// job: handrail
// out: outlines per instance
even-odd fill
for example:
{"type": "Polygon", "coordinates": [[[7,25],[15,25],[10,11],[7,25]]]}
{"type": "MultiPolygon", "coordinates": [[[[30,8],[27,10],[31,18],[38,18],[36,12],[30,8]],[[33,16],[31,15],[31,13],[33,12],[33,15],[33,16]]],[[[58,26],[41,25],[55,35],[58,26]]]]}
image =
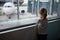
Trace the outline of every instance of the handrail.
{"type": "Polygon", "coordinates": [[[29,28],[36,26],[37,25],[30,25],[32,26],[28,26],[19,28],[14,29],[1,32],[0,33],[1,34],[2,34],[15,31],[24,29],[29,28]]]}
{"type": "Polygon", "coordinates": [[[20,28],[28,26],[35,25],[37,23],[31,23],[33,24],[21,25],[22,26],[17,26],[10,28],[2,30],[0,30],[0,32],[10,30],[18,28],[20,28]]]}

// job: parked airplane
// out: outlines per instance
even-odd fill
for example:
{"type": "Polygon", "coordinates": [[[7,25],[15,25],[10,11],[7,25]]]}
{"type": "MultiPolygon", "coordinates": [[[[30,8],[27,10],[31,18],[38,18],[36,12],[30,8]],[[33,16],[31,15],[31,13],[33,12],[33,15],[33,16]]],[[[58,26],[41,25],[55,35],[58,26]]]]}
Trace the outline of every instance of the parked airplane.
{"type": "Polygon", "coordinates": [[[2,9],[3,13],[4,14],[8,16],[9,16],[9,19],[11,15],[15,13],[15,5],[13,3],[9,2],[8,2],[4,4],[2,9]]]}

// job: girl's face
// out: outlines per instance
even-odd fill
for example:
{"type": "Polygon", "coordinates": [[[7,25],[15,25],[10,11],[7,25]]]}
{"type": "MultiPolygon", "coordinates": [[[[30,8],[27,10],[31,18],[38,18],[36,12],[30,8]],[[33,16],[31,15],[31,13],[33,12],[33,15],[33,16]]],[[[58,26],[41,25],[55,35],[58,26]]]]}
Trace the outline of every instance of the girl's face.
{"type": "Polygon", "coordinates": [[[42,15],[40,15],[40,20],[44,20],[44,16],[42,15]]]}

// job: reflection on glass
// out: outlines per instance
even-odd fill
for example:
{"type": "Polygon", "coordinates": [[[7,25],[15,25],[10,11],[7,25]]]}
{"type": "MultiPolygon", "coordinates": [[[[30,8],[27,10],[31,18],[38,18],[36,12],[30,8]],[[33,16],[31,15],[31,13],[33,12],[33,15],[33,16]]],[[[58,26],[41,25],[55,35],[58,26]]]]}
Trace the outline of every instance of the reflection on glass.
{"type": "Polygon", "coordinates": [[[40,5],[40,8],[46,8],[48,12],[49,15],[50,11],[50,0],[45,1],[47,0],[42,1],[44,0],[40,0],[39,4],[40,3],[39,7],[40,5]]]}
{"type": "Polygon", "coordinates": [[[48,15],[50,12],[50,0],[36,0],[38,1],[34,0],[34,2],[33,7],[32,9],[32,4],[31,4],[33,1],[28,1],[28,12],[30,12],[31,13],[33,8],[33,13],[33,14],[36,13],[38,13],[39,9],[42,8],[46,8],[48,11],[48,15]],[[37,10],[38,10],[38,11],[37,12],[37,10]]]}
{"type": "Polygon", "coordinates": [[[57,7],[59,0],[40,0],[39,5],[40,8],[43,7],[47,9],[49,15],[50,14],[56,14],[57,12],[57,7]]]}
{"type": "Polygon", "coordinates": [[[54,0],[53,5],[53,14],[57,14],[57,9],[59,0],[54,0]]]}
{"type": "Polygon", "coordinates": [[[49,2],[49,0],[40,0],[40,2],[49,2]]]}

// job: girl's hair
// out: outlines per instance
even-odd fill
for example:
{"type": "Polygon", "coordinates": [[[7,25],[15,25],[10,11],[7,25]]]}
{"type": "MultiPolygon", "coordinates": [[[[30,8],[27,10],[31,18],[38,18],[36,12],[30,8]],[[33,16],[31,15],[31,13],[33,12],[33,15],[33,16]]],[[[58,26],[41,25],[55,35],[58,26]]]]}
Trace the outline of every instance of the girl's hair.
{"type": "Polygon", "coordinates": [[[41,8],[41,11],[40,9],[39,14],[42,14],[40,15],[44,16],[44,20],[47,16],[47,9],[43,8],[41,8]]]}

